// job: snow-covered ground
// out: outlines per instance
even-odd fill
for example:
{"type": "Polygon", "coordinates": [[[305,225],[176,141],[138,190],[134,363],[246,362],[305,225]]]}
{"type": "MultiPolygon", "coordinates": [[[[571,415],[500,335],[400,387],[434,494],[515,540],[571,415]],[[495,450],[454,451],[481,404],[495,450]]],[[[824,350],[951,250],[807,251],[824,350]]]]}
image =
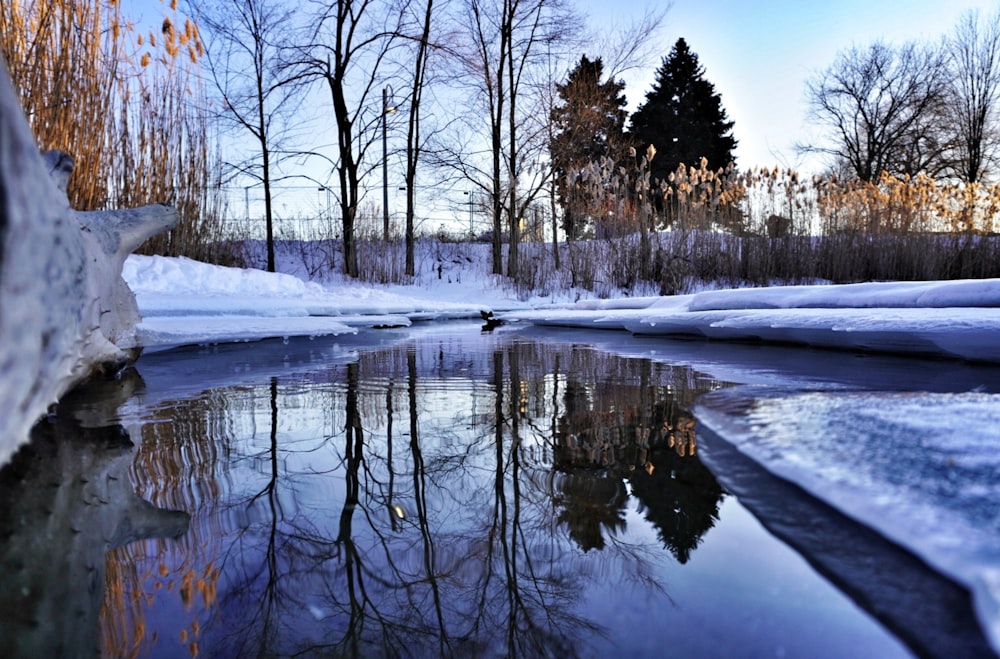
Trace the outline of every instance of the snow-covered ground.
{"type": "Polygon", "coordinates": [[[589,301],[556,308],[537,309],[506,314],[507,318],[547,325],[628,330],[641,335],[692,336],[714,339],[793,343],[829,348],[937,355],[1000,363],[1000,280],[967,280],[942,282],[884,282],[831,286],[791,286],[762,289],[719,290],[679,296],[603,301],[589,301]]]}
{"type": "MultiPolygon", "coordinates": [[[[183,344],[253,340],[268,337],[355,333],[365,327],[406,326],[421,320],[477,317],[489,309],[510,323],[594,329],[613,329],[647,335],[700,337],[800,344],[829,348],[925,355],[980,361],[989,369],[1000,362],[1000,284],[998,280],[784,287],[711,291],[681,296],[569,301],[550,298],[524,301],[472,267],[457,277],[424,280],[416,286],[375,286],[336,280],[323,285],[290,275],[212,266],[184,259],[131,256],[123,269],[144,317],[138,329],[139,340],[151,350],[183,344]]],[[[1000,393],[960,384],[967,392],[895,385],[887,392],[852,386],[819,387],[809,382],[774,384],[773,374],[781,368],[772,364],[763,386],[751,369],[720,363],[697,365],[706,373],[718,368],[733,376],[728,379],[753,385],[709,394],[698,407],[699,422],[769,470],[796,483],[910,549],[972,590],[981,622],[995,650],[1000,651],[1000,460],[1000,393]]],[[[948,361],[927,361],[925,371],[946,373],[948,361]]],[[[672,351],[646,348],[648,356],[672,351]]]]}
{"type": "Polygon", "coordinates": [[[288,274],[214,266],[184,258],[132,255],[124,265],[123,276],[135,294],[144,320],[138,328],[139,341],[150,351],[185,344],[256,340],[271,337],[335,335],[354,332],[363,327],[408,326],[412,321],[479,317],[481,311],[516,308],[523,305],[506,295],[486,277],[466,278],[465,282],[436,280],[417,286],[376,286],[341,280],[326,286],[288,274]]]}
{"type": "Polygon", "coordinates": [[[1000,363],[1000,280],[970,280],[939,282],[885,282],[832,286],[802,286],[708,291],[689,295],[553,302],[552,297],[523,301],[471,268],[458,281],[430,280],[415,286],[378,286],[340,281],[325,286],[287,274],[213,266],[181,258],[133,256],[125,263],[124,276],[135,293],[144,318],[139,328],[139,342],[151,349],[186,343],[219,342],[286,336],[337,334],[356,331],[359,327],[404,326],[419,320],[478,317],[481,311],[493,310],[507,321],[593,329],[621,329],[644,335],[691,336],[719,339],[793,343],[831,348],[934,355],[1000,363]]]}

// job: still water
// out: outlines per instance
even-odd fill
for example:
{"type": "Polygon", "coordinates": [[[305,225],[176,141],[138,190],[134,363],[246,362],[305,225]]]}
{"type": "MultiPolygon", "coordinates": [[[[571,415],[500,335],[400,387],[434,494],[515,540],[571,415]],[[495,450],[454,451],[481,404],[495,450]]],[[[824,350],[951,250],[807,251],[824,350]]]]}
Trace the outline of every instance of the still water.
{"type": "Polygon", "coordinates": [[[745,496],[750,508],[704,464],[694,399],[729,384],[685,366],[517,332],[484,333],[464,323],[438,332],[392,331],[349,337],[190,348],[145,356],[121,380],[82,391],[39,426],[33,444],[0,474],[0,650],[6,656],[574,656],[889,657],[928,653],[975,635],[975,623],[941,631],[908,628],[906,607],[926,598],[965,597],[929,574],[925,590],[873,605],[862,578],[836,572],[821,556],[863,550],[869,563],[896,551],[861,544],[864,534],[800,492],[777,490],[773,479],[745,496]],[[817,507],[800,513],[831,534],[808,540],[766,525],[749,510],[791,509],[778,501],[817,507]]]}

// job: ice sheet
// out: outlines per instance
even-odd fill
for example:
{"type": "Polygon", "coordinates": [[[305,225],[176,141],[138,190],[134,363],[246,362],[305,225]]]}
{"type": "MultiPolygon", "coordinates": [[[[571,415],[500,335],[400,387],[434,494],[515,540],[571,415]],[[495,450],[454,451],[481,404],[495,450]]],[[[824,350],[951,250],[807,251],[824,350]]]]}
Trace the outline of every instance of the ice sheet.
{"type": "Polygon", "coordinates": [[[702,398],[696,410],[697,420],[768,470],[799,485],[821,499],[919,555],[930,564],[964,584],[971,590],[979,619],[994,648],[1000,651],[1000,470],[1000,395],[985,393],[889,393],[865,391],[800,391],[749,386],[717,391],[702,398]]]}

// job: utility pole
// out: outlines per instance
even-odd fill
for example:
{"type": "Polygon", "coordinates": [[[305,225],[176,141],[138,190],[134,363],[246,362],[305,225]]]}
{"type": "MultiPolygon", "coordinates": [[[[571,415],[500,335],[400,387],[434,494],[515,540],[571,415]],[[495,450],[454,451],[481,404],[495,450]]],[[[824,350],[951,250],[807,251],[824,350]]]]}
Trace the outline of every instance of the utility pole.
{"type": "Polygon", "coordinates": [[[473,226],[474,218],[474,191],[468,191],[469,201],[469,206],[470,238],[474,236],[474,224],[473,226]]]}
{"type": "Polygon", "coordinates": [[[392,90],[390,86],[385,86],[382,91],[382,162],[383,184],[383,240],[388,243],[389,237],[388,183],[387,166],[387,121],[388,115],[397,112],[397,107],[388,107],[388,101],[389,95],[392,90]]]}

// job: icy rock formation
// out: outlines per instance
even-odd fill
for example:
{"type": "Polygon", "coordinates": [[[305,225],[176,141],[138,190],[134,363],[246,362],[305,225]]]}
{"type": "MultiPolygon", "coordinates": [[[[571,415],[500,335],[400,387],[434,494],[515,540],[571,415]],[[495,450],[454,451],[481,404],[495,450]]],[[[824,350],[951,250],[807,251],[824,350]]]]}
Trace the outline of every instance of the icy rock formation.
{"type": "Polygon", "coordinates": [[[58,151],[40,155],[4,67],[0,60],[0,411],[0,466],[8,461],[19,445],[27,441],[30,429],[54,402],[75,385],[96,374],[113,372],[137,356],[134,328],[139,318],[135,298],[120,275],[126,256],[149,237],[172,227],[179,219],[175,210],[165,204],[114,212],[77,212],[70,208],[65,189],[74,164],[72,157],[58,151]]]}

